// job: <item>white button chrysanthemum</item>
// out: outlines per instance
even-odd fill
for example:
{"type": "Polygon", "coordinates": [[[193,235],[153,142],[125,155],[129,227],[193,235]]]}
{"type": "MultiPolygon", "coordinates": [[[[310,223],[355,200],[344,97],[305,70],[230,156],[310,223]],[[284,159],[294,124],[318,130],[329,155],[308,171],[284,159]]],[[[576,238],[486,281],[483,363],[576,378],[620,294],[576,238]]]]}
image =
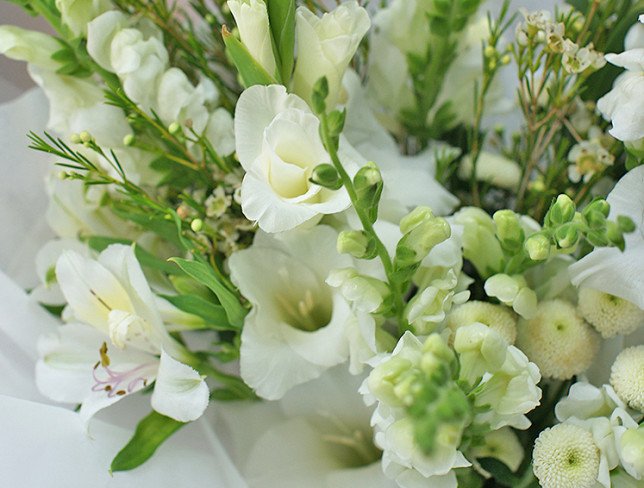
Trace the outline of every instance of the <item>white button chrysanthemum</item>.
{"type": "Polygon", "coordinates": [[[644,324],[644,311],[634,304],[619,297],[596,290],[588,288],[583,288],[579,290],[578,311],[584,318],[588,322],[605,338],[609,338],[619,334],[626,335],[635,331],[640,325],[644,324]]]}
{"type": "Polygon", "coordinates": [[[599,335],[578,315],[574,306],[568,302],[561,300],[553,300],[540,303],[535,317],[529,321],[520,320],[518,326],[517,345],[539,368],[544,377],[563,380],[585,371],[590,365],[599,347],[599,335]]]}
{"type": "Polygon", "coordinates": [[[472,324],[477,322],[486,325],[496,332],[510,344],[514,344],[516,337],[516,319],[514,314],[507,308],[502,306],[480,301],[470,301],[455,309],[450,313],[447,319],[447,326],[455,333],[458,328],[472,324]]]}
{"type": "Polygon", "coordinates": [[[625,349],[618,355],[611,369],[610,383],[619,397],[632,408],[644,412],[644,345],[641,345],[625,349]]]}
{"type": "Polygon", "coordinates": [[[570,424],[559,424],[541,432],[535,443],[533,454],[533,470],[541,486],[545,488],[590,488],[595,486],[599,469],[600,459],[599,450],[595,443],[591,434],[586,430],[578,426],[570,424]]]}

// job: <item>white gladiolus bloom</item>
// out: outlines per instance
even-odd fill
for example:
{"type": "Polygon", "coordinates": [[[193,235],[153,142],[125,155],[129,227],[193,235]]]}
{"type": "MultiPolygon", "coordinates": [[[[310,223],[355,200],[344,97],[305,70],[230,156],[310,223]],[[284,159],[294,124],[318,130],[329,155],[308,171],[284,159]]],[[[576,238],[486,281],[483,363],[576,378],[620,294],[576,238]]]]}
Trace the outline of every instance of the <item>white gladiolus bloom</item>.
{"type": "MultiPolygon", "coordinates": [[[[266,232],[279,232],[292,229],[323,214],[331,214],[341,212],[349,206],[350,200],[344,189],[332,191],[309,182],[309,178],[315,166],[331,161],[319,137],[319,121],[302,99],[286,92],[285,87],[277,85],[265,86],[256,85],[243,92],[237,104],[234,120],[238,159],[246,172],[241,188],[242,210],[249,220],[258,222],[259,227],[266,232]]],[[[340,142],[340,155],[344,164],[351,168],[351,161],[344,157],[346,144],[340,142]]]]}
{"type": "Polygon", "coordinates": [[[60,13],[63,22],[72,32],[76,36],[86,35],[87,31],[87,24],[96,17],[108,10],[112,7],[112,3],[108,0],[56,0],[55,4],[60,13]]]}
{"type": "Polygon", "coordinates": [[[320,18],[305,7],[298,7],[296,14],[296,33],[298,45],[298,55],[293,78],[293,92],[300,96],[305,100],[310,101],[313,86],[321,77],[326,77],[329,84],[329,95],[327,99],[327,105],[332,108],[338,103],[344,74],[361,41],[371,24],[367,11],[354,0],[349,0],[320,18]]]}
{"type": "Polygon", "coordinates": [[[625,51],[620,54],[606,54],[605,58],[609,63],[627,70],[624,74],[617,78],[611,91],[597,102],[597,107],[606,120],[610,120],[613,126],[609,131],[612,136],[623,141],[635,143],[644,138],[644,99],[641,95],[644,91],[644,48],[643,21],[640,17],[640,23],[633,26],[631,30],[625,39],[625,51]]]}
{"type": "Polygon", "coordinates": [[[228,0],[227,4],[235,19],[241,40],[255,60],[272,76],[276,75],[277,68],[273,50],[268,14],[266,3],[262,0],[228,0]]]}
{"type": "Polygon", "coordinates": [[[572,284],[582,288],[586,287],[601,291],[624,299],[631,302],[644,310],[644,282],[641,278],[644,274],[644,261],[641,257],[644,252],[644,191],[644,166],[640,166],[628,172],[617,184],[613,190],[608,196],[607,200],[611,207],[609,218],[614,219],[619,215],[629,216],[637,226],[636,230],[632,233],[624,235],[626,246],[624,253],[615,248],[600,248],[596,249],[569,267],[572,284]]]}
{"type": "Polygon", "coordinates": [[[98,411],[154,382],[155,386],[151,401],[152,407],[158,412],[183,422],[194,420],[202,414],[208,404],[209,390],[202,377],[195,370],[171,357],[181,357],[183,348],[167,334],[151,291],[130,246],[112,245],[100,254],[97,260],[86,258],[73,251],[64,252],[56,264],[56,277],[76,322],[63,325],[57,333],[41,337],[39,344],[40,359],[37,365],[37,384],[42,393],[56,401],[82,403],[80,414],[86,422],[98,411]]]}
{"type": "Polygon", "coordinates": [[[347,267],[352,262],[348,256],[336,254],[337,232],[326,226],[318,226],[308,230],[299,230],[276,235],[258,234],[252,247],[235,253],[229,259],[232,280],[254,307],[246,318],[241,338],[240,360],[241,376],[260,396],[269,399],[279,399],[292,387],[318,377],[326,370],[347,360],[357,347],[355,342],[375,344],[375,325],[372,318],[367,324],[359,324],[348,303],[339,290],[328,286],[325,281],[332,269],[347,267]]]}

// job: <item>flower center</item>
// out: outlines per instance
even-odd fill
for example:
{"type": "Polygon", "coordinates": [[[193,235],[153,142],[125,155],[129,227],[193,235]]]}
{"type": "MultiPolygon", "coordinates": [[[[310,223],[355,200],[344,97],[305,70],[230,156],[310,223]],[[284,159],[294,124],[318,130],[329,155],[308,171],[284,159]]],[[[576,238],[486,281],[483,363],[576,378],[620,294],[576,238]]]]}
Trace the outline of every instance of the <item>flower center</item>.
{"type": "Polygon", "coordinates": [[[107,346],[104,342],[99,352],[101,359],[94,366],[92,374],[95,382],[91,389],[94,392],[106,391],[109,398],[116,396],[123,396],[146,387],[154,377],[158,364],[153,362],[137,365],[129,369],[122,371],[116,371],[110,367],[110,359],[107,353],[107,346]]]}

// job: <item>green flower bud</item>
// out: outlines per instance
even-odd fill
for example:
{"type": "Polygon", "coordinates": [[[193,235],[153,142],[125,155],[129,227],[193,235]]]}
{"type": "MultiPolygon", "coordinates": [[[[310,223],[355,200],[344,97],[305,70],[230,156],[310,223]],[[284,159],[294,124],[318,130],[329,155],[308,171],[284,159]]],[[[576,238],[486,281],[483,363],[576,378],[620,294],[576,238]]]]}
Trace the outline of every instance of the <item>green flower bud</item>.
{"type": "Polygon", "coordinates": [[[602,212],[595,210],[583,213],[588,225],[591,229],[599,230],[603,229],[606,225],[606,217],[602,212]]]}
{"type": "Polygon", "coordinates": [[[455,358],[454,352],[448,346],[440,335],[436,333],[429,336],[425,341],[423,345],[423,352],[430,353],[435,356],[440,360],[447,363],[452,362],[455,358]]]}
{"type": "Polygon", "coordinates": [[[337,251],[341,254],[349,254],[359,259],[373,259],[377,254],[376,245],[374,239],[364,231],[355,231],[342,231],[339,235],[337,241],[337,251]]]}
{"type": "Polygon", "coordinates": [[[326,99],[329,94],[329,88],[328,81],[326,77],[322,77],[314,84],[312,92],[311,100],[313,109],[316,114],[323,114],[326,110],[326,99]]]}
{"type": "Polygon", "coordinates": [[[72,133],[70,136],[70,141],[75,144],[79,144],[82,142],[80,137],[79,134],[75,133],[72,133]]]}
{"type": "Polygon", "coordinates": [[[123,145],[126,146],[131,146],[134,142],[134,135],[132,134],[127,134],[123,139],[123,145]]]}
{"type": "Polygon", "coordinates": [[[93,141],[93,137],[91,135],[88,131],[83,131],[79,134],[79,138],[82,143],[89,143],[93,141]]]}
{"type": "Polygon", "coordinates": [[[333,190],[339,190],[342,186],[342,181],[337,171],[333,165],[325,163],[316,166],[313,170],[309,181],[320,186],[333,190]]]}
{"type": "Polygon", "coordinates": [[[201,231],[203,227],[203,220],[198,218],[193,220],[192,221],[190,225],[192,231],[196,233],[201,231]]]}
{"type": "Polygon", "coordinates": [[[168,127],[168,132],[173,135],[178,135],[176,134],[180,133],[181,129],[180,125],[176,122],[172,122],[168,127]]]}
{"type": "Polygon", "coordinates": [[[597,212],[601,213],[604,217],[608,217],[610,210],[610,204],[606,200],[602,199],[597,199],[584,208],[583,213],[584,216],[589,213],[597,211],[597,212]]]}
{"type": "Polygon", "coordinates": [[[496,225],[496,234],[502,246],[503,247],[508,250],[519,250],[523,243],[525,237],[524,232],[520,224],[519,218],[517,214],[510,210],[499,210],[493,215],[493,219],[496,225]]]}
{"type": "Polygon", "coordinates": [[[484,50],[484,55],[486,58],[490,58],[492,57],[496,54],[496,50],[493,46],[489,45],[487,45],[484,50]]]}
{"type": "Polygon", "coordinates": [[[401,219],[400,224],[400,229],[403,234],[407,233],[422,223],[431,219],[435,217],[434,216],[430,208],[422,206],[419,206],[407,215],[401,219]]]}
{"type": "Polygon", "coordinates": [[[621,215],[617,217],[617,223],[620,230],[624,233],[629,233],[634,232],[636,228],[635,224],[631,218],[627,216],[621,215]]]}
{"type": "Polygon", "coordinates": [[[569,223],[563,225],[556,230],[554,235],[558,246],[562,249],[569,249],[575,246],[579,239],[580,235],[576,223],[569,223]]]}
{"type": "Polygon", "coordinates": [[[432,219],[426,220],[415,227],[409,232],[399,241],[396,251],[396,264],[402,268],[414,265],[420,263],[427,255],[433,247],[449,238],[451,234],[451,228],[445,219],[435,217],[432,219]]]}
{"type": "Polygon", "coordinates": [[[625,248],[625,242],[622,231],[620,229],[618,224],[614,222],[610,221],[607,223],[606,236],[609,241],[617,247],[622,250],[625,248]]]}
{"type": "Polygon", "coordinates": [[[328,128],[330,133],[332,137],[338,137],[341,133],[344,127],[346,116],[346,110],[334,110],[328,114],[327,119],[328,128]]]}
{"type": "Polygon", "coordinates": [[[530,258],[534,261],[542,261],[547,259],[550,255],[550,249],[551,245],[550,240],[544,233],[537,233],[530,236],[525,242],[524,247],[530,258]]]}
{"type": "Polygon", "coordinates": [[[576,212],[576,207],[571,198],[564,194],[560,194],[548,212],[545,221],[551,224],[558,225],[569,222],[572,220],[576,212]]]}
{"type": "Polygon", "coordinates": [[[365,212],[371,223],[374,223],[377,219],[378,211],[378,207],[383,188],[383,183],[381,174],[379,169],[375,163],[369,162],[358,171],[354,177],[353,182],[357,198],[355,204],[357,207],[365,212]]]}

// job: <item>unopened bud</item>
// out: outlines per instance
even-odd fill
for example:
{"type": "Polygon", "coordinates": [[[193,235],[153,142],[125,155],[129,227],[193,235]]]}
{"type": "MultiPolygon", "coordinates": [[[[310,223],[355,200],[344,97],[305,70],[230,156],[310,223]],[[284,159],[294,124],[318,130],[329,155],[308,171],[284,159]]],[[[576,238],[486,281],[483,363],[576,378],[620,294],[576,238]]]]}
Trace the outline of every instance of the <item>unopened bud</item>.
{"type": "Polygon", "coordinates": [[[177,135],[181,130],[181,126],[176,122],[172,122],[168,127],[168,132],[173,135],[177,135]]]}
{"type": "Polygon", "coordinates": [[[341,254],[349,254],[359,259],[371,259],[375,257],[377,253],[374,239],[365,232],[363,231],[355,231],[342,231],[339,235],[337,241],[337,251],[341,254]]]}
{"type": "Polygon", "coordinates": [[[127,134],[123,139],[123,145],[126,146],[131,146],[134,142],[134,135],[132,134],[127,134]]]}
{"type": "Polygon", "coordinates": [[[506,65],[510,64],[511,60],[511,56],[509,54],[505,54],[507,55],[502,56],[500,62],[501,60],[501,64],[506,65]]]}
{"type": "Polygon", "coordinates": [[[550,240],[546,235],[539,233],[530,236],[525,242],[524,247],[530,258],[534,261],[542,261],[546,259],[550,256],[550,249],[551,245],[550,240]]]}
{"type": "Polygon", "coordinates": [[[326,112],[326,99],[329,94],[329,87],[327,78],[323,77],[316,81],[313,87],[311,99],[313,111],[317,114],[321,114],[326,112]]]}
{"type": "Polygon", "coordinates": [[[402,238],[399,242],[396,251],[396,260],[398,265],[402,267],[411,266],[421,262],[427,255],[433,247],[449,238],[451,234],[451,228],[445,219],[437,217],[432,219],[426,220],[415,227],[402,238]]]}
{"type": "Polygon", "coordinates": [[[373,223],[377,220],[378,206],[382,192],[383,186],[382,176],[379,169],[375,163],[369,162],[358,171],[354,177],[353,182],[357,199],[355,205],[366,213],[371,223],[373,223]]]}
{"type": "Polygon", "coordinates": [[[629,233],[634,232],[636,228],[635,224],[631,218],[627,216],[621,215],[617,217],[617,223],[620,230],[624,233],[629,233]]]}
{"type": "Polygon", "coordinates": [[[496,54],[496,50],[493,46],[489,45],[487,45],[484,50],[484,55],[486,58],[490,58],[492,57],[496,54]]]}
{"type": "Polygon", "coordinates": [[[72,133],[70,136],[70,141],[75,144],[79,144],[82,142],[80,137],[79,134],[75,133],[72,133]]]}
{"type": "Polygon", "coordinates": [[[514,249],[519,250],[524,240],[524,232],[521,226],[517,214],[510,210],[499,210],[493,215],[493,219],[496,225],[496,234],[502,246],[507,249],[514,249]]]}
{"type": "Polygon", "coordinates": [[[590,203],[583,211],[584,217],[588,213],[596,211],[600,213],[605,217],[608,217],[610,210],[610,204],[606,200],[602,199],[598,199],[590,203]]]}
{"type": "Polygon", "coordinates": [[[547,215],[546,221],[551,224],[558,225],[569,222],[574,218],[576,211],[576,206],[570,197],[565,194],[560,194],[557,198],[555,202],[551,207],[547,215]]]}
{"type": "Polygon", "coordinates": [[[93,138],[90,133],[86,131],[82,131],[79,135],[79,138],[82,143],[89,143],[93,141],[93,138]]]}
{"type": "Polygon", "coordinates": [[[198,218],[193,220],[192,221],[190,225],[190,226],[193,232],[197,233],[201,231],[203,227],[203,220],[198,218]]]}
{"type": "Polygon", "coordinates": [[[333,190],[337,190],[342,187],[342,182],[337,171],[333,165],[325,163],[316,166],[313,170],[309,181],[320,186],[333,190]]]}
{"type": "Polygon", "coordinates": [[[562,249],[569,249],[575,246],[579,239],[580,235],[576,224],[572,223],[568,223],[563,225],[556,230],[554,235],[558,246],[562,249]]]}
{"type": "Polygon", "coordinates": [[[430,220],[434,218],[433,213],[429,207],[419,206],[407,215],[401,219],[400,224],[400,229],[403,234],[407,233],[422,223],[430,220]]]}

